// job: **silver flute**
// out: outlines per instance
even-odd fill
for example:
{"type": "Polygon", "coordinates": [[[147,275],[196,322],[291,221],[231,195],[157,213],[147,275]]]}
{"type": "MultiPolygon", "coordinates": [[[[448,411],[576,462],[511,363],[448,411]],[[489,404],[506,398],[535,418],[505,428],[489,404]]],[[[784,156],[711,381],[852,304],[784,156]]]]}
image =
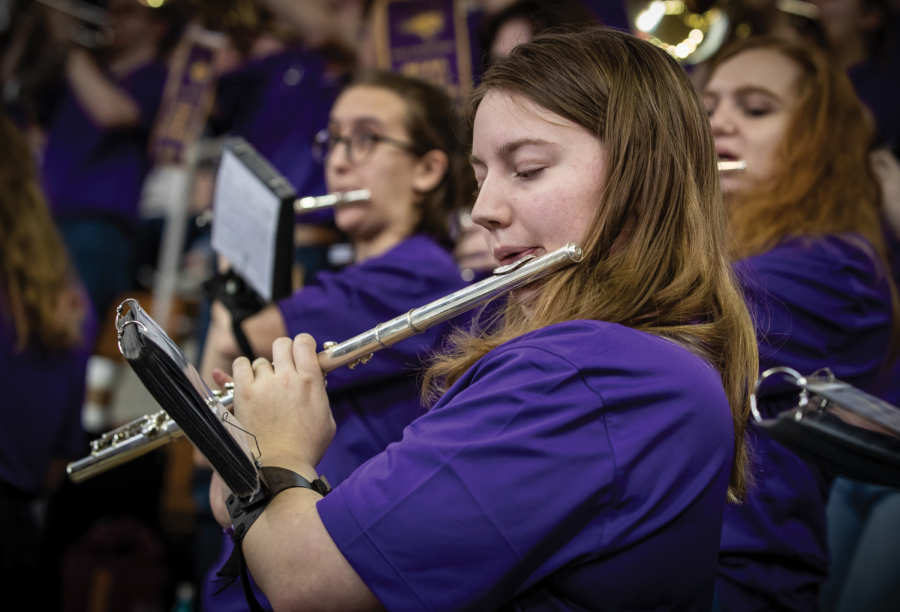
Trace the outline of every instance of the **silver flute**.
{"type": "MultiPolygon", "coordinates": [[[[360,189],[343,193],[337,192],[321,196],[310,196],[296,199],[293,206],[295,215],[304,215],[315,211],[334,207],[339,204],[360,201],[365,201],[370,199],[371,195],[370,191],[366,189],[360,189]]],[[[198,227],[204,227],[214,221],[214,213],[213,209],[206,209],[197,218],[195,222],[198,227]]]]}
{"type": "MultiPolygon", "coordinates": [[[[343,366],[353,368],[370,360],[375,352],[393,345],[522,286],[535,281],[564,267],[582,260],[582,250],[578,244],[571,242],[563,247],[539,257],[528,256],[512,264],[495,269],[491,277],[383,323],[368,331],[341,343],[327,342],[317,356],[321,371],[325,374],[343,366]]],[[[81,482],[151,451],[184,436],[182,429],[164,410],[140,418],[105,434],[91,443],[91,455],[68,464],[67,473],[73,482],[81,482]]],[[[227,407],[233,403],[233,385],[226,385],[225,390],[213,392],[220,403],[227,407]]]]}
{"type": "Polygon", "coordinates": [[[365,189],[350,191],[344,193],[338,192],[316,197],[305,197],[295,200],[294,205],[295,214],[305,214],[316,210],[333,207],[338,204],[359,201],[369,200],[371,196],[370,190],[365,189]]]}
{"type": "Polygon", "coordinates": [[[739,171],[746,170],[747,166],[746,161],[742,160],[735,161],[718,161],[718,172],[729,171],[739,171]]]}

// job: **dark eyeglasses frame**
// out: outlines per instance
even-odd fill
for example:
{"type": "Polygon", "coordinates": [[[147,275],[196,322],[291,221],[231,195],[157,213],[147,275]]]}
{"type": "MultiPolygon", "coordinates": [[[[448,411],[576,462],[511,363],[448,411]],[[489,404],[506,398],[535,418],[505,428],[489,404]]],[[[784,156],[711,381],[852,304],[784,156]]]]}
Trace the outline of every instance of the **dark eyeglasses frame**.
{"type": "Polygon", "coordinates": [[[351,165],[362,165],[371,159],[378,144],[383,143],[391,144],[413,154],[417,154],[417,149],[413,144],[377,134],[372,133],[366,134],[372,143],[365,155],[357,159],[353,155],[352,135],[348,136],[334,136],[326,129],[322,129],[315,135],[312,146],[314,158],[320,163],[324,163],[338,144],[344,143],[346,158],[351,165]]]}

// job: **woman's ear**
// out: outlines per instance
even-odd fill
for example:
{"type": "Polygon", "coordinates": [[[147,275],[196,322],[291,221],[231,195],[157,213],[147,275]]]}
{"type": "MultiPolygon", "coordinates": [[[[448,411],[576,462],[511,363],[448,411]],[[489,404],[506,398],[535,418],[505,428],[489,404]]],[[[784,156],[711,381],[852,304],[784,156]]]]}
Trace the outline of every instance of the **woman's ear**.
{"type": "Polygon", "coordinates": [[[437,149],[433,149],[422,156],[418,161],[414,170],[412,186],[415,191],[420,194],[424,194],[434,189],[438,186],[448,170],[449,164],[449,160],[446,153],[437,149]]]}

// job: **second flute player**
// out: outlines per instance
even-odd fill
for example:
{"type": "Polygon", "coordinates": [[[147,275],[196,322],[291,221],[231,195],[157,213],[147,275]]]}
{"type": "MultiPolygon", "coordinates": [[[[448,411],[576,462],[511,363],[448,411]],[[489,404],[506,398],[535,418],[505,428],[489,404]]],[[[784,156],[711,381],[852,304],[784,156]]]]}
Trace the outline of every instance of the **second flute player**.
{"type": "MultiPolygon", "coordinates": [[[[757,369],[752,325],[728,266],[714,144],[702,104],[682,69],[664,52],[629,35],[600,30],[568,35],[549,35],[520,46],[487,73],[470,106],[474,121],[473,164],[480,188],[472,219],[486,229],[499,264],[550,251],[573,239],[584,246],[583,262],[515,293],[501,319],[487,334],[457,338],[456,350],[434,363],[424,380],[440,399],[405,430],[403,439],[367,462],[326,497],[301,486],[282,491],[249,527],[242,517],[225,512],[227,496],[214,484],[211,493],[222,525],[238,523],[247,565],[276,610],[601,610],[669,609],[706,611],[711,605],[722,516],[728,494],[739,498],[745,491],[746,449],[742,446],[748,391],[757,369]]],[[[263,463],[316,480],[315,466],[329,446],[334,426],[311,338],[303,335],[273,344],[274,366],[267,360],[235,361],[235,412],[259,440],[263,463]]]]}

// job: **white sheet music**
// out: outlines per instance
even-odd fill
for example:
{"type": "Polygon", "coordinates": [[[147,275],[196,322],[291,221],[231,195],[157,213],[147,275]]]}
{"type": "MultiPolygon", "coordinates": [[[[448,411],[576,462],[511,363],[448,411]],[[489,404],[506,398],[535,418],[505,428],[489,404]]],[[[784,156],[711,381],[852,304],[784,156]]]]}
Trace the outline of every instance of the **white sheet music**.
{"type": "Polygon", "coordinates": [[[267,301],[271,301],[274,267],[276,233],[280,208],[280,199],[227,148],[223,154],[216,181],[214,200],[214,221],[212,227],[212,246],[216,252],[228,259],[235,271],[256,291],[267,301]]]}

